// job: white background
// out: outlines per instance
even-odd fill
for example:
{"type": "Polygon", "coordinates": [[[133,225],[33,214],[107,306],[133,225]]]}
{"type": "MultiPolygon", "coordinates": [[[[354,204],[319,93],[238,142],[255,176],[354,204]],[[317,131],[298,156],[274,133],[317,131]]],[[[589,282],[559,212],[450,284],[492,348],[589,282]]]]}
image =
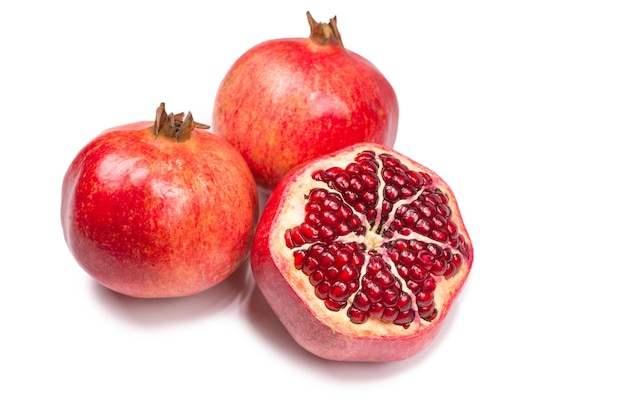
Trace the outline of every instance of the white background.
{"type": "Polygon", "coordinates": [[[626,133],[626,13],[623,1],[436,1],[396,2],[353,1],[171,2],[61,2],[11,2],[3,7],[0,28],[0,213],[1,261],[0,314],[0,416],[153,417],[231,416],[241,414],[280,416],[531,416],[625,416],[626,360],[624,298],[626,294],[623,145],[626,133]],[[161,100],[169,111],[192,111],[196,120],[209,124],[217,85],[235,59],[254,44],[273,38],[308,36],[307,10],[323,22],[336,15],[345,46],[369,59],[384,73],[397,92],[401,114],[396,148],[439,173],[454,189],[475,248],[475,264],[466,286],[435,343],[422,354],[403,362],[384,364],[333,363],[313,357],[293,343],[258,292],[246,265],[224,284],[196,296],[173,300],[138,300],[114,294],[94,283],[78,266],[64,244],[59,217],[61,181],[67,166],[81,147],[107,127],[151,118],[161,100]]]}

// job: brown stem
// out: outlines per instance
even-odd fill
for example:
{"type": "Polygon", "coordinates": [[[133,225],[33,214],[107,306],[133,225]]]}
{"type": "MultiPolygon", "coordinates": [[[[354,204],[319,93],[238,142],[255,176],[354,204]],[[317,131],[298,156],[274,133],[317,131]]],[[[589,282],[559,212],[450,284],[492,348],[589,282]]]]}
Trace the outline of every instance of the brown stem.
{"type": "Polygon", "coordinates": [[[167,114],[165,110],[165,104],[162,102],[156,111],[156,116],[153,130],[155,137],[161,136],[177,142],[182,142],[189,139],[192,131],[196,128],[201,129],[210,129],[209,125],[202,124],[194,121],[191,112],[188,112],[186,116],[182,113],[172,114],[174,113],[167,114]]]}
{"type": "Polygon", "coordinates": [[[329,23],[322,23],[314,20],[310,12],[307,11],[307,18],[311,30],[309,38],[320,45],[338,45],[343,47],[343,44],[340,33],[338,29],[336,16],[330,19],[329,23]]]}

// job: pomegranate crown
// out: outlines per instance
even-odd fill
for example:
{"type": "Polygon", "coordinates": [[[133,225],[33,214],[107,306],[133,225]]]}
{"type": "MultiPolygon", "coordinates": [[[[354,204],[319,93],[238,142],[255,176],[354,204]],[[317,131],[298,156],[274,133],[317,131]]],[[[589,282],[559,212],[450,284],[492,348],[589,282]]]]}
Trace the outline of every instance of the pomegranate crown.
{"type": "Polygon", "coordinates": [[[210,129],[209,125],[202,124],[194,121],[191,112],[188,112],[186,116],[183,112],[175,114],[171,113],[167,114],[163,101],[156,110],[156,116],[153,130],[155,137],[162,136],[177,142],[182,142],[188,140],[192,131],[196,128],[203,129],[210,129]]]}
{"type": "Polygon", "coordinates": [[[340,33],[337,26],[337,20],[336,16],[330,19],[328,23],[317,22],[313,18],[310,12],[307,11],[307,18],[311,30],[310,35],[310,39],[321,45],[338,45],[343,47],[343,44],[340,33]]]}

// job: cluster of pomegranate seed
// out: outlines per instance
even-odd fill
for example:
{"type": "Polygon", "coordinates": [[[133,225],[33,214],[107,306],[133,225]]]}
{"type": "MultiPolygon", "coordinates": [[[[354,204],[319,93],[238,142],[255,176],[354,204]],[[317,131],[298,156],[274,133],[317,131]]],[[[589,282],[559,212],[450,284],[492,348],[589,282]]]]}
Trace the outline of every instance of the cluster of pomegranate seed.
{"type": "Polygon", "coordinates": [[[355,159],[344,168],[334,167],[313,173],[312,177],[326,186],[313,189],[306,198],[304,222],[285,231],[285,241],[288,248],[294,249],[294,266],[308,277],[317,297],[322,300],[329,310],[339,311],[347,307],[347,314],[352,323],[361,324],[371,318],[407,327],[419,316],[422,320],[431,321],[438,315],[433,296],[438,285],[434,277],[450,278],[460,269],[463,256],[468,257],[468,249],[464,238],[450,218],[451,214],[447,196],[433,184],[432,178],[426,173],[410,170],[392,155],[366,151],[357,155],[355,159]]]}
{"type": "Polygon", "coordinates": [[[436,244],[427,244],[418,240],[408,240],[400,239],[384,244],[389,258],[394,264],[399,275],[404,281],[407,287],[415,295],[416,303],[420,317],[425,320],[430,321],[436,317],[437,311],[434,305],[434,292],[436,285],[433,275],[442,275],[449,278],[460,265],[460,258],[457,253],[453,255],[449,249],[444,250],[436,244]]]}
{"type": "Polygon", "coordinates": [[[347,306],[348,299],[359,287],[359,281],[361,269],[365,262],[365,246],[354,242],[346,243],[334,242],[330,244],[316,243],[305,249],[299,249],[294,252],[294,266],[308,276],[310,284],[315,287],[315,294],[324,301],[327,308],[333,311],[338,311],[347,306]]]}
{"type": "Polygon", "coordinates": [[[300,225],[286,231],[285,238],[289,249],[306,243],[323,242],[329,243],[352,232],[361,235],[365,233],[366,229],[358,216],[354,214],[354,209],[347,204],[338,193],[331,192],[326,189],[318,188],[312,190],[308,196],[308,200],[305,207],[305,222],[300,225]]]}
{"type": "Polygon", "coordinates": [[[388,227],[383,231],[383,235],[388,238],[394,237],[394,233],[406,236],[415,233],[441,243],[446,244],[451,248],[455,249],[465,256],[469,257],[468,247],[463,236],[458,234],[457,226],[450,219],[451,212],[446,195],[440,189],[428,189],[423,190],[412,202],[400,205],[397,209],[388,227]]]}
{"type": "Polygon", "coordinates": [[[356,292],[352,305],[348,311],[348,316],[353,323],[364,323],[370,316],[388,322],[392,322],[399,325],[407,326],[414,321],[415,314],[412,297],[404,291],[401,283],[393,273],[390,265],[386,263],[380,254],[372,253],[361,282],[361,288],[356,292]]]}

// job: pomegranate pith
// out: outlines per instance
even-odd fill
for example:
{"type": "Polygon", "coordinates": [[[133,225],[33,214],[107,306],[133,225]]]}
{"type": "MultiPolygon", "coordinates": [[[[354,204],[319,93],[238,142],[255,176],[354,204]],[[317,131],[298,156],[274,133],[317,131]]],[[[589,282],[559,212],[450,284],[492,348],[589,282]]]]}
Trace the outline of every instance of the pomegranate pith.
{"type": "Polygon", "coordinates": [[[255,279],[271,305],[292,335],[306,348],[319,356],[332,359],[381,361],[405,358],[420,350],[434,337],[452,302],[465,282],[473,260],[473,249],[452,192],[438,175],[387,147],[361,143],[300,167],[285,178],[269,200],[255,236],[251,260],[255,279]],[[319,335],[326,329],[332,330],[326,342],[307,334],[306,323],[319,335]],[[292,317],[307,318],[304,324],[297,324],[292,317]],[[283,298],[294,298],[291,304],[283,298]]]}

